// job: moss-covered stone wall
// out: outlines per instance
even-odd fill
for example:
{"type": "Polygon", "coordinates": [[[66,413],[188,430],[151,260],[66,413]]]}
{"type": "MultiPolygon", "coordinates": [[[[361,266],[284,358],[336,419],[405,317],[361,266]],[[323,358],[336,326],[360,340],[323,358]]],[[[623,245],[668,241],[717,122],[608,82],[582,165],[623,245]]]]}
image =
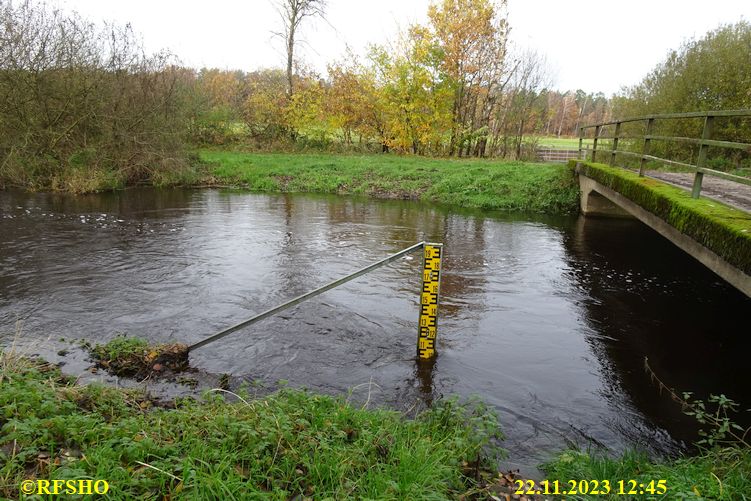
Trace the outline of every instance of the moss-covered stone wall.
{"type": "Polygon", "coordinates": [[[693,199],[689,192],[648,177],[639,177],[636,173],[620,168],[611,167],[603,164],[571,160],[568,165],[575,169],[577,165],[580,173],[616,191],[662,219],[684,234],[689,236],[709,249],[746,274],[751,276],[751,214],[726,205],[712,199],[705,198],[693,199]]]}

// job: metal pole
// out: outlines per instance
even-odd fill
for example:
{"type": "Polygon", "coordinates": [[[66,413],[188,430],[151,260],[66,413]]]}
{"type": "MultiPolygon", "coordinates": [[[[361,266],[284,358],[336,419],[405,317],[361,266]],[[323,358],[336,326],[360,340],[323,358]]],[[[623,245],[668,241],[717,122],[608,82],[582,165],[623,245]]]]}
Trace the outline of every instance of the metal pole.
{"type": "Polygon", "coordinates": [[[320,294],[361,276],[371,271],[396,260],[405,255],[420,249],[426,244],[423,241],[363,268],[344,277],[331,282],[321,287],[297,297],[283,304],[268,310],[249,319],[226,329],[188,347],[188,352],[218,340],[238,330],[253,324],[320,294]]]}

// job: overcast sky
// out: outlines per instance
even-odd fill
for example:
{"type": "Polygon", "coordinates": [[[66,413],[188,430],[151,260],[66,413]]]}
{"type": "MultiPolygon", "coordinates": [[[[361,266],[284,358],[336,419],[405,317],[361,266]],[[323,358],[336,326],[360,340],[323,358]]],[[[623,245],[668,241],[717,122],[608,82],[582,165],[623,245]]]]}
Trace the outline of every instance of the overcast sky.
{"type": "MultiPolygon", "coordinates": [[[[591,0],[507,0],[513,42],[523,47],[532,47],[545,54],[553,70],[555,87],[563,90],[580,88],[588,91],[617,92],[622,86],[636,83],[665,56],[670,49],[679,47],[684,40],[700,36],[719,25],[751,18],[751,0],[633,0],[625,1],[591,0]]],[[[148,50],[170,49],[188,66],[247,70],[283,66],[283,44],[271,34],[281,26],[271,0],[57,0],[62,7],[73,10],[92,20],[105,20],[131,24],[142,36],[148,50]]],[[[429,0],[329,0],[327,22],[316,20],[306,26],[303,35],[307,44],[300,48],[299,55],[318,71],[325,72],[326,62],[343,58],[347,45],[357,54],[363,54],[368,43],[383,43],[412,23],[425,21],[429,0]]]]}

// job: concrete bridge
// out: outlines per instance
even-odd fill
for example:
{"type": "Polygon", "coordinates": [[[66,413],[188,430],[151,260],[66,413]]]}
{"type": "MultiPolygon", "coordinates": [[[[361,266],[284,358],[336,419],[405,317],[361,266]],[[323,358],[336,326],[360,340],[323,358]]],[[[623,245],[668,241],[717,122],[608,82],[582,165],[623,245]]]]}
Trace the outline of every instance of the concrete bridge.
{"type": "MultiPolygon", "coordinates": [[[[717,159],[726,162],[733,157],[737,163],[742,157],[748,160],[751,155],[751,144],[733,139],[740,131],[727,127],[730,122],[751,120],[751,109],[662,114],[623,119],[584,126],[579,129],[579,160],[569,162],[578,174],[581,191],[581,211],[588,216],[635,217],[674,243],[745,294],[751,296],[751,178],[709,168],[708,157],[710,149],[723,152],[717,159]],[[682,174],[668,174],[669,184],[645,176],[646,167],[655,163],[679,168],[693,178],[690,193],[678,185],[682,174]],[[656,130],[678,130],[668,124],[678,121],[692,121],[703,120],[701,137],[659,135],[656,130]],[[726,183],[717,194],[717,200],[700,197],[705,174],[726,183]],[[682,153],[682,160],[664,158],[653,155],[653,142],[663,145],[669,144],[682,153]],[[727,139],[715,137],[724,130],[727,139]],[[633,170],[618,168],[614,165],[630,166],[633,170]],[[619,142],[626,142],[627,148],[619,148],[619,142]],[[608,165],[598,164],[596,160],[607,161],[608,165]],[[637,132],[643,126],[643,135],[637,132]],[[730,203],[732,207],[718,200],[730,203]]],[[[692,129],[689,122],[685,130],[692,129]]]]}
{"type": "Polygon", "coordinates": [[[636,218],[656,231],[699,261],[736,288],[751,298],[751,214],[708,198],[695,199],[685,190],[627,170],[584,161],[571,161],[571,165],[577,173],[581,192],[581,212],[587,217],[617,217],[636,218]]]}

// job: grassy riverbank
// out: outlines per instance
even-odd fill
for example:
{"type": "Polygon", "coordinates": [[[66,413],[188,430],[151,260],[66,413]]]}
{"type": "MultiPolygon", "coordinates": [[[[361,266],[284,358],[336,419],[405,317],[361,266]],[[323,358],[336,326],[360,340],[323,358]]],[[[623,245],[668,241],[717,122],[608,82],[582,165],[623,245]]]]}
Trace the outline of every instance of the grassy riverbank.
{"type": "Polygon", "coordinates": [[[596,495],[573,497],[568,499],[611,499],[615,500],[636,499],[702,499],[739,501],[751,499],[751,449],[743,446],[730,446],[703,451],[700,455],[668,461],[652,461],[644,453],[628,452],[617,458],[611,458],[598,453],[572,450],[562,453],[554,460],[542,466],[550,481],[559,480],[561,489],[570,489],[570,480],[589,480],[589,489],[594,487],[593,479],[598,481],[599,488],[603,490],[604,480],[608,480],[611,488],[610,495],[596,495]],[[665,486],[664,495],[655,495],[663,490],[656,487],[661,480],[665,486]],[[653,495],[649,494],[640,484],[650,490],[654,487],[653,495]],[[632,490],[638,494],[627,495],[632,490]],[[618,494],[618,490],[623,490],[624,494],[618,494]]]}
{"type": "MultiPolygon", "coordinates": [[[[244,392],[208,391],[200,401],[185,398],[165,407],[139,391],[95,385],[81,386],[50,364],[0,353],[0,497],[24,498],[19,489],[24,480],[106,480],[109,484],[108,498],[230,499],[355,498],[384,499],[486,499],[518,490],[518,480],[491,473],[502,451],[492,444],[501,436],[496,416],[480,402],[462,405],[446,400],[411,420],[394,411],[355,407],[342,398],[316,395],[300,390],[283,390],[261,399],[252,399],[244,392]]],[[[590,490],[597,486],[602,493],[569,496],[565,499],[695,499],[744,500],[751,491],[751,450],[745,443],[706,450],[697,456],[663,461],[652,460],[642,453],[628,452],[614,459],[599,453],[568,450],[542,466],[551,491],[557,479],[561,491],[581,487],[584,480],[590,490]],[[652,489],[655,494],[628,494],[652,489]],[[608,480],[609,494],[603,491],[608,480]]],[[[110,358],[116,348],[126,355],[144,352],[140,344],[98,347],[110,358]]]]}
{"type": "Polygon", "coordinates": [[[102,479],[110,483],[109,499],[167,498],[172,499],[291,499],[296,497],[438,499],[455,498],[473,488],[467,473],[474,471],[473,462],[482,456],[491,437],[499,432],[495,417],[482,406],[443,403],[411,420],[395,412],[354,407],[340,398],[315,395],[302,391],[285,390],[259,400],[223,398],[223,393],[208,393],[203,401],[183,400],[170,409],[160,408],[139,392],[94,385],[78,386],[53,366],[0,354],[0,497],[17,498],[23,479],[102,479]]]}
{"type": "Polygon", "coordinates": [[[200,153],[201,160],[208,164],[207,173],[215,183],[235,185],[259,192],[308,192],[365,195],[380,198],[412,199],[473,208],[513,210],[552,213],[565,213],[575,211],[578,206],[578,187],[570,169],[561,164],[536,164],[489,160],[436,159],[393,155],[272,154],[264,154],[206,150],[200,153]]]}
{"type": "MultiPolygon", "coordinates": [[[[302,192],[368,196],[376,198],[419,200],[470,208],[509,210],[555,214],[575,212],[578,206],[578,186],[571,171],[565,165],[470,159],[442,159],[390,154],[366,155],[260,153],[217,150],[202,150],[188,163],[178,168],[152,171],[147,181],[138,182],[158,187],[179,186],[231,186],[258,192],[302,192]]],[[[12,182],[0,176],[0,188],[20,187],[37,191],[47,190],[77,194],[123,189],[128,186],[128,180],[116,171],[82,168],[63,170],[51,182],[12,182]]]]}

